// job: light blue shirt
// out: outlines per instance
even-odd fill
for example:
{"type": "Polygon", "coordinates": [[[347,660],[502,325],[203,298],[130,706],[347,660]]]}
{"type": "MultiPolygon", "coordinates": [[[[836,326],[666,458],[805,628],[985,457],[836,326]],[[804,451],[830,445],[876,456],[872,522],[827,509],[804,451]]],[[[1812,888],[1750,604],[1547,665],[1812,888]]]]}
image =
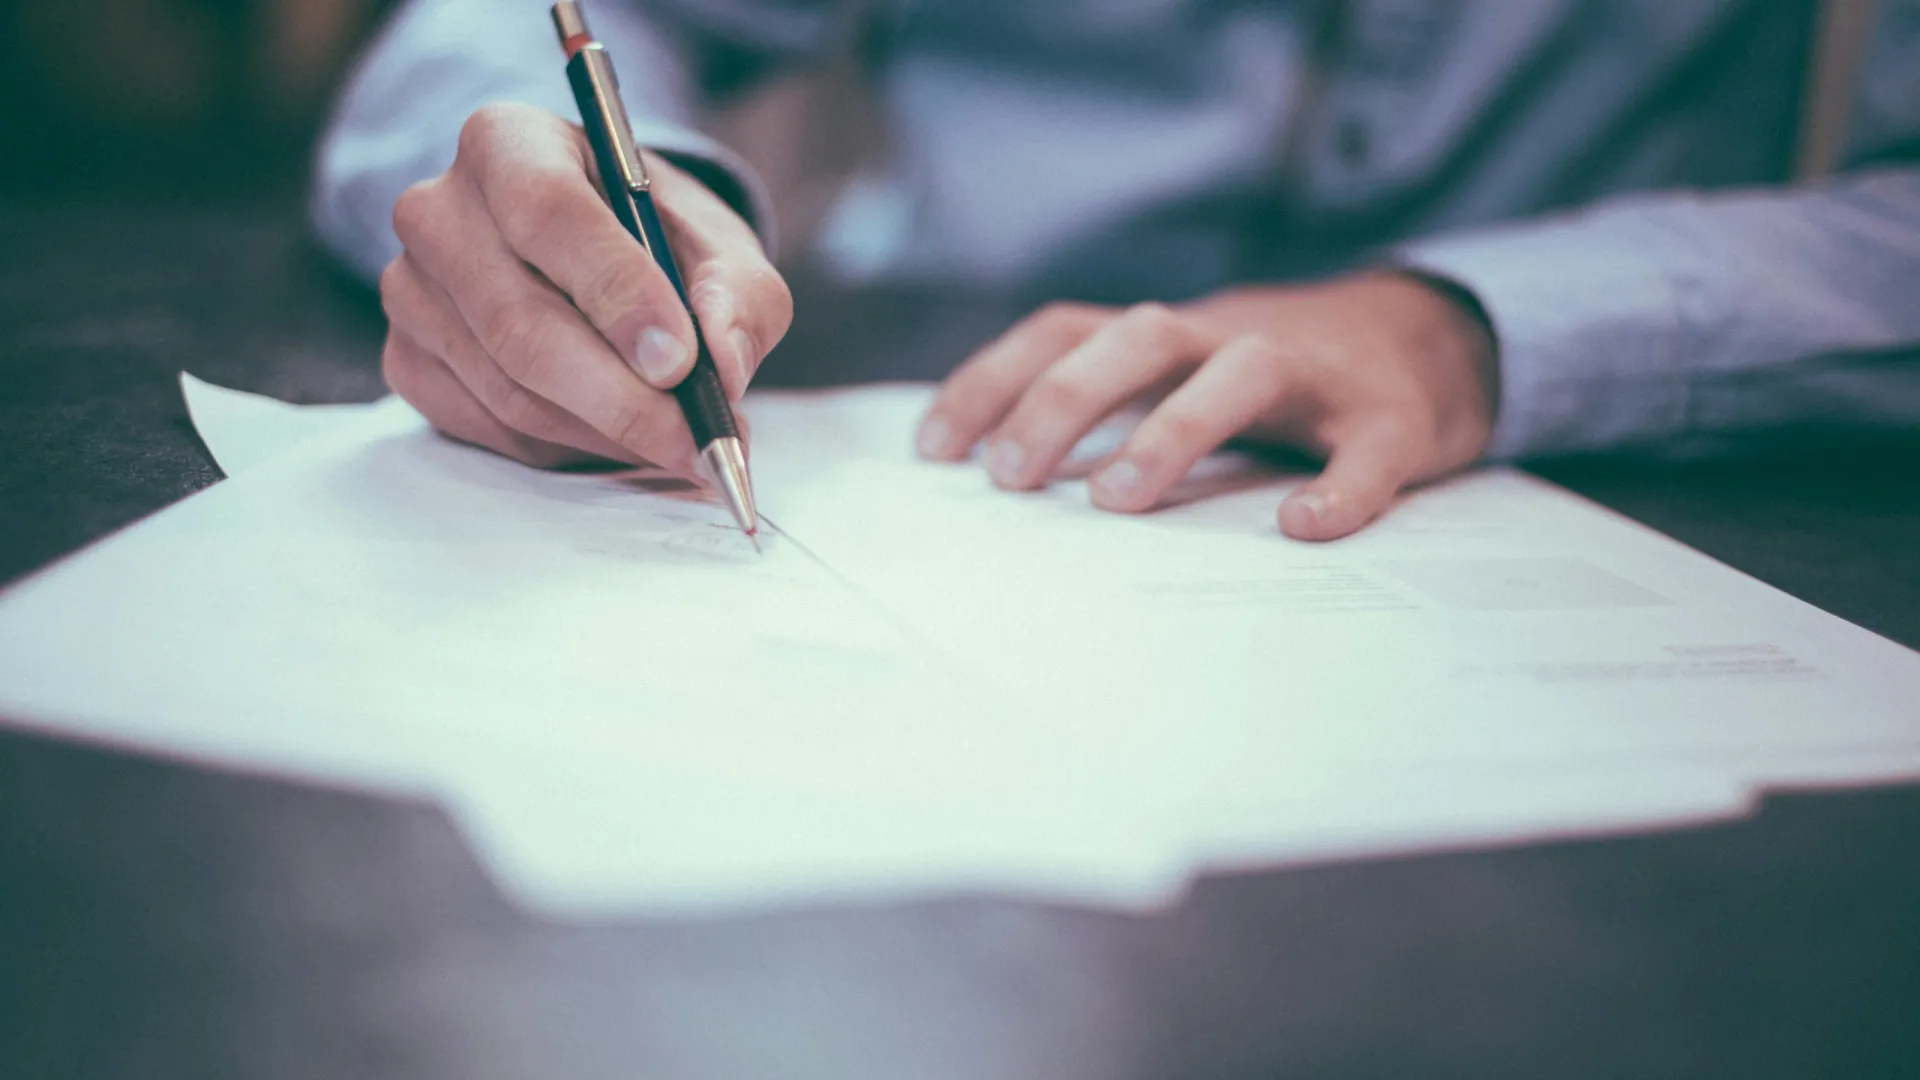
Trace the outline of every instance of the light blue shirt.
{"type": "MultiPolygon", "coordinates": [[[[766,198],[743,161],[698,131],[697,116],[718,95],[834,48],[858,8],[878,17],[873,81],[888,124],[888,162],[859,192],[897,225],[865,260],[870,275],[1111,301],[1187,298],[1232,282],[1307,278],[1384,260],[1462,283],[1482,302],[1499,340],[1502,391],[1490,457],[1503,458],[1611,447],[1690,449],[1797,426],[1920,427],[1920,0],[1882,0],[1858,95],[1844,172],[1812,188],[1787,187],[1814,6],[1807,0],[1212,0],[599,0],[588,15],[616,58],[640,139],[696,171],[772,239],[766,198]]],[[[313,212],[322,238],[369,277],[398,252],[389,213],[401,189],[448,167],[463,119],[486,102],[516,99],[576,118],[544,6],[531,0],[412,0],[396,14],[352,78],[319,154],[313,212]]]]}

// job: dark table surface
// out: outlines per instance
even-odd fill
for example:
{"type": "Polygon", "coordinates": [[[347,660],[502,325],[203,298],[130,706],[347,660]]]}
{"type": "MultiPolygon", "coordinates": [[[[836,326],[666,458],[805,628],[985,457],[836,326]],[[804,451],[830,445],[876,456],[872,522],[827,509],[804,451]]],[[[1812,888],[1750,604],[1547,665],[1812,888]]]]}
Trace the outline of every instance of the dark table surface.
{"type": "MultiPolygon", "coordinates": [[[[436,806],[170,763],[10,730],[0,722],[0,1077],[49,1077],[1169,1077],[1920,1076],[1920,787],[1772,797],[1750,822],[1643,836],[1309,866],[1204,880],[1174,911],[1133,917],[963,895],[905,904],[817,906],[746,917],[553,925],[508,906],[436,806]]],[[[177,371],[299,402],[377,397],[378,307],[310,250],[286,206],[163,209],[50,203],[0,206],[0,581],[12,580],[219,479],[183,412],[177,371]]],[[[1542,473],[1809,601],[1910,646],[1920,644],[1920,454],[1914,443],[1803,438],[1743,460],[1674,465],[1618,460],[1555,463],[1542,473]]],[[[766,371],[791,383],[874,373],[883,356],[934,372],[1007,316],[992,305],[936,305],[923,296],[838,304],[803,291],[795,336],[766,371]]]]}

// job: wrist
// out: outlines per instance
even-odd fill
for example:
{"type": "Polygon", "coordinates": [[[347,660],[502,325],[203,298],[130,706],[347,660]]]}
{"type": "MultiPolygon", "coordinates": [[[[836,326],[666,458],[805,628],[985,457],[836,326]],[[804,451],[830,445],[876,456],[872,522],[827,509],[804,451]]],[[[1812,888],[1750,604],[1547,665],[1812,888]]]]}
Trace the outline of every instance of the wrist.
{"type": "Polygon", "coordinates": [[[1466,358],[1484,392],[1487,415],[1491,421],[1500,399],[1498,337],[1490,317],[1477,295],[1465,285],[1451,278],[1416,268],[1396,266],[1384,269],[1385,274],[1417,286],[1440,301],[1445,313],[1443,320],[1447,335],[1466,358]]]}

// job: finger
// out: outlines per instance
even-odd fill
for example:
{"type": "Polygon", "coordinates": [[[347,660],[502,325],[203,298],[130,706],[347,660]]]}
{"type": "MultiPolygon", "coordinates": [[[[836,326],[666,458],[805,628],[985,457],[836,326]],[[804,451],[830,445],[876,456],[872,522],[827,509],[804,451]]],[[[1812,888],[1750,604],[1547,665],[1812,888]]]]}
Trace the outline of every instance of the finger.
{"type": "Polygon", "coordinates": [[[507,246],[559,288],[646,381],[664,390],[678,384],[692,364],[694,344],[692,321],[662,269],[619,221],[595,185],[584,135],[557,117],[526,106],[504,104],[478,109],[462,128],[454,172],[470,180],[507,246]]]}
{"type": "Polygon", "coordinates": [[[784,279],[762,258],[733,257],[696,263],[694,283],[689,286],[692,303],[728,399],[737,403],[744,395],[760,364],[787,332],[792,322],[792,299],[784,279]]]}
{"type": "Polygon", "coordinates": [[[1051,479],[1056,466],[1082,437],[1115,410],[1175,371],[1200,359],[1205,354],[1202,333],[1162,304],[1141,304],[1112,319],[1033,380],[1010,413],[990,436],[985,465],[997,484],[1011,489],[1030,489],[1051,479]]]}
{"type": "Polygon", "coordinates": [[[575,416],[626,451],[686,476],[697,476],[692,440],[675,399],[643,382],[561,292],[529,269],[498,234],[470,185],[442,180],[416,186],[396,204],[395,225],[410,258],[451,300],[483,350],[510,379],[575,416]]]}
{"type": "Polygon", "coordinates": [[[650,159],[661,217],[686,281],[694,311],[729,398],[738,402],[761,362],[791,328],[793,303],[789,286],[767,259],[757,236],[737,214],[704,184],[667,163],[650,159]]]}
{"type": "Polygon", "coordinates": [[[923,456],[938,460],[958,460],[965,457],[984,433],[998,425],[1041,371],[1087,339],[1110,316],[1106,310],[1082,304],[1052,304],[1023,320],[963,364],[943,382],[916,435],[916,447],[923,456]]]}
{"type": "Polygon", "coordinates": [[[390,333],[383,351],[383,371],[390,387],[423,414],[437,430],[455,439],[478,446],[538,468],[555,468],[578,463],[589,456],[575,449],[538,440],[506,427],[478,400],[439,359],[403,334],[390,333]]]}
{"type": "Polygon", "coordinates": [[[1134,512],[1150,509],[1205,456],[1301,391],[1301,372],[1265,338],[1250,335],[1235,339],[1219,350],[1142,421],[1108,463],[1089,479],[1092,502],[1105,509],[1134,512]]]}
{"type": "Polygon", "coordinates": [[[1329,540],[1347,536],[1383,514],[1399,491],[1417,477],[1420,465],[1419,441],[1398,418],[1384,418],[1362,427],[1349,437],[1335,441],[1327,464],[1319,477],[1293,492],[1282,502],[1277,514],[1280,527],[1288,536],[1303,540],[1329,540]]]}
{"type": "Polygon", "coordinates": [[[543,443],[568,447],[597,458],[644,465],[646,460],[613,442],[575,416],[508,377],[478,343],[451,300],[436,284],[425,278],[411,258],[404,253],[385,270],[379,283],[382,301],[392,327],[446,366],[469,394],[505,427],[543,443]]]}

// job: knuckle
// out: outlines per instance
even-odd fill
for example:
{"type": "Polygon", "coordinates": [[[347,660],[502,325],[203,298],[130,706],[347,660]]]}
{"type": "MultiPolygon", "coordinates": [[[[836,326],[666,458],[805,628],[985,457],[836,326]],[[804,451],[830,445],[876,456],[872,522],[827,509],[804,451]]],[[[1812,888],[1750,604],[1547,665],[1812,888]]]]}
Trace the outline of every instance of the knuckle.
{"type": "Polygon", "coordinates": [[[463,124],[459,135],[457,149],[460,156],[483,159],[499,148],[501,137],[510,132],[514,124],[524,121],[525,107],[513,103],[497,102],[482,106],[474,111],[463,124]]]}
{"type": "Polygon", "coordinates": [[[576,208],[580,197],[578,178],[562,169],[541,166],[521,169],[502,199],[489,199],[489,206],[497,212],[500,226],[510,239],[520,239],[559,229],[576,208]]]}
{"type": "Polygon", "coordinates": [[[949,376],[937,389],[930,411],[941,414],[960,427],[970,431],[984,422],[982,418],[986,410],[981,401],[984,391],[976,372],[963,367],[949,376]]]}
{"type": "Polygon", "coordinates": [[[745,269],[741,276],[740,292],[774,338],[783,337],[791,327],[793,316],[793,299],[785,279],[772,267],[761,261],[745,269]]]}
{"type": "Polygon", "coordinates": [[[383,310],[391,324],[400,321],[405,313],[408,290],[405,279],[406,273],[402,259],[396,258],[383,269],[378,280],[378,292],[383,310]]]}
{"type": "Polygon", "coordinates": [[[579,308],[604,327],[614,318],[637,306],[650,306],[660,303],[662,299],[654,289],[656,277],[663,286],[665,279],[639,256],[617,258],[606,262],[588,271],[572,299],[579,308]]]}
{"type": "MultiPolygon", "coordinates": [[[[995,414],[1018,405],[1023,399],[1034,393],[1040,380],[1030,375],[1024,370],[1008,364],[982,363],[956,373],[949,381],[960,406],[969,413],[995,414]]],[[[1035,405],[1045,404],[1039,400],[1035,405]]]]}
{"type": "MultiPolygon", "coordinates": [[[[727,275],[723,269],[710,262],[696,267],[687,285],[690,302],[699,319],[712,321],[715,326],[733,322],[743,313],[735,300],[736,290],[727,283],[727,275]]],[[[747,313],[752,313],[751,298],[747,298],[747,313]]]]}
{"type": "Polygon", "coordinates": [[[1080,378],[1051,372],[1039,378],[1030,392],[1035,406],[1042,412],[1049,415],[1072,414],[1076,415],[1092,410],[1097,402],[1097,392],[1080,378]]]}
{"type": "Polygon", "coordinates": [[[1176,340],[1181,328],[1180,317],[1170,308],[1164,304],[1156,302],[1144,302],[1128,308],[1122,315],[1122,322],[1129,337],[1154,345],[1169,344],[1176,340]]]}
{"type": "Polygon", "coordinates": [[[546,429],[546,417],[534,395],[523,386],[510,382],[498,392],[497,399],[490,404],[490,409],[501,424],[513,431],[529,435],[539,435],[546,429]]]}
{"type": "Polygon", "coordinates": [[[1260,367],[1270,369],[1282,367],[1288,363],[1289,355],[1272,337],[1259,333],[1247,333],[1234,338],[1227,347],[1242,354],[1252,363],[1260,367]]]}
{"type": "Polygon", "coordinates": [[[396,335],[389,334],[382,348],[381,361],[382,374],[390,389],[417,408],[422,406],[421,396],[418,389],[419,357],[415,351],[405,346],[396,335]]]}
{"type": "Polygon", "coordinates": [[[498,306],[486,317],[481,331],[487,351],[504,370],[519,382],[538,376],[542,357],[546,352],[547,339],[551,336],[554,320],[550,314],[537,306],[521,303],[506,303],[498,306]]]}
{"type": "Polygon", "coordinates": [[[683,281],[692,300],[701,303],[726,302],[741,289],[744,280],[736,274],[732,266],[721,257],[703,259],[690,267],[682,267],[683,281]]]}
{"type": "Polygon", "coordinates": [[[1190,453],[1209,448],[1205,444],[1210,441],[1211,427],[1205,417],[1189,410],[1176,408],[1164,411],[1155,427],[1155,440],[1168,454],[1190,453]]]}
{"type": "Polygon", "coordinates": [[[1097,309],[1089,305],[1068,301],[1056,301],[1048,304],[1019,321],[1003,339],[1021,338],[1034,341],[1051,343],[1055,347],[1063,346],[1067,342],[1082,337],[1100,322],[1097,309]]]}
{"type": "Polygon", "coordinates": [[[432,179],[414,183],[402,191],[395,201],[392,213],[392,224],[396,235],[406,247],[416,246],[428,233],[436,213],[438,185],[437,180],[432,179]]]}

